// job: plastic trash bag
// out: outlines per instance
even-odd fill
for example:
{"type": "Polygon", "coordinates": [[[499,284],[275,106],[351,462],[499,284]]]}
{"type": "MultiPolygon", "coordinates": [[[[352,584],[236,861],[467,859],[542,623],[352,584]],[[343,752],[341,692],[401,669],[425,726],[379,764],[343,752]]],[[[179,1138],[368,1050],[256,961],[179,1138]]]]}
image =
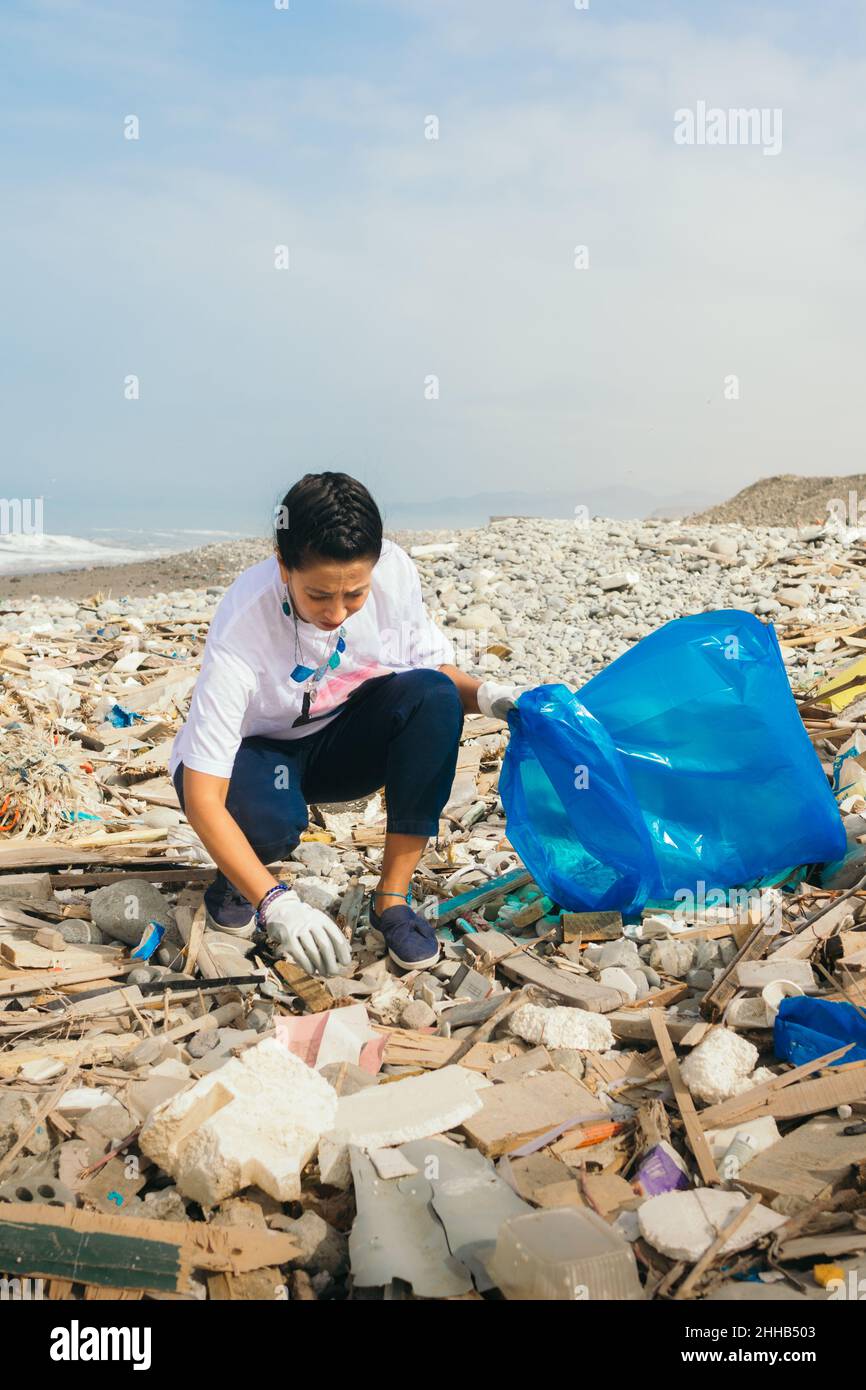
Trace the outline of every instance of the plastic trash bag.
{"type": "Polygon", "coordinates": [[[778,1058],[799,1065],[812,1061],[851,1043],[855,1044],[845,1055],[830,1065],[866,1060],[866,1020],[851,1004],[811,998],[807,996],[782,998],[774,1024],[774,1050],[778,1058]]]}
{"type": "Polygon", "coordinates": [[[668,900],[679,894],[748,885],[790,866],[838,859],[845,851],[845,835],[836,802],[793,701],[774,629],[747,613],[731,609],[671,621],[627,652],[574,694],[563,685],[547,685],[523,694],[509,717],[511,737],[499,781],[510,841],[545,893],[566,908],[579,911],[617,909],[627,916],[637,915],[648,900],[668,900]]]}

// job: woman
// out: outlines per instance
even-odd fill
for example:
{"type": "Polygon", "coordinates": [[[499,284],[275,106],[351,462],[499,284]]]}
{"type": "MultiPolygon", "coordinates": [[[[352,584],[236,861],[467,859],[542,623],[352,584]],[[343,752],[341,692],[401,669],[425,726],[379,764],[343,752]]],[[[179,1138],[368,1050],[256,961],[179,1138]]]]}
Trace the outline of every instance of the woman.
{"type": "Polygon", "coordinates": [[[354,801],[384,785],[388,813],[380,879],[370,901],[370,921],[384,936],[391,958],[405,970],[429,966],[439,957],[434,928],[407,903],[412,874],[450,794],[465,711],[505,718],[516,697],[513,688],[475,679],[455,668],[451,645],[425,612],[417,571],[405,551],[383,538],[380,512],[365,486],[345,473],[307,474],[290,490],[278,511],[274,555],[241,574],[222,598],[213,618],[187,721],[175,739],[169,767],[184,813],[215,861],[219,872],[205,893],[208,926],[249,937],[257,926],[308,973],[333,974],[350,962],[349,944],[327,915],[302,902],[264,866],[287,857],[308,824],[308,802],[354,801]]]}

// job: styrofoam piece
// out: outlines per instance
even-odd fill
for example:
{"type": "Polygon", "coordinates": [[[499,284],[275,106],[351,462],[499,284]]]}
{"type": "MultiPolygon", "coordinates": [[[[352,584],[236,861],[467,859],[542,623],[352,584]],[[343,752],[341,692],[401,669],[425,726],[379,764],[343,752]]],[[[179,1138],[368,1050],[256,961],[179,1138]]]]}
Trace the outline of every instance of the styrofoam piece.
{"type": "MultiPolygon", "coordinates": [[[[715,1240],[719,1233],[746,1203],[747,1198],[740,1193],[707,1188],[665,1193],[644,1202],[637,1211],[641,1234],[653,1248],[673,1259],[693,1262],[699,1259],[715,1240]]],[[[759,1204],[746,1220],[722,1247],[722,1253],[729,1254],[748,1247],[759,1237],[784,1224],[789,1218],[759,1204]]]]}
{"type": "Polygon", "coordinates": [[[604,1015],[575,1007],[565,1006],[547,1007],[529,1003],[518,1006],[508,1020],[508,1030],[526,1041],[550,1048],[562,1048],[603,1052],[614,1046],[614,1035],[610,1024],[604,1015]]]}
{"type": "Polygon", "coordinates": [[[745,1132],[749,1134],[756,1154],[770,1147],[781,1139],[775,1117],[767,1115],[753,1120],[745,1121],[726,1127],[706,1130],[705,1135],[714,1160],[721,1159],[738,1134],[745,1132]]]}
{"type": "Polygon", "coordinates": [[[682,1076],[691,1093],[708,1104],[719,1103],[734,1094],[736,1086],[753,1071],[759,1055],[756,1047],[738,1034],[724,1027],[715,1029],[695,1047],[681,1065],[682,1076]]]}
{"type": "Polygon", "coordinates": [[[272,1038],[267,1038],[158,1107],[150,1115],[139,1135],[140,1150],[173,1176],[181,1193],[209,1207],[254,1183],[279,1201],[296,1200],[300,1191],[300,1172],[315,1152],[321,1133],[332,1128],[337,1109],[337,1095],[330,1083],[272,1038]]]}
{"type": "Polygon", "coordinates": [[[319,1163],[322,1182],[344,1188],[349,1182],[349,1146],[355,1146],[364,1151],[403,1144],[453,1129],[481,1109],[482,1105],[478,1092],[490,1083],[465,1068],[453,1064],[425,1074],[367,1088],[339,1099],[333,1125],[328,1133],[322,1136],[319,1147],[319,1163]]]}

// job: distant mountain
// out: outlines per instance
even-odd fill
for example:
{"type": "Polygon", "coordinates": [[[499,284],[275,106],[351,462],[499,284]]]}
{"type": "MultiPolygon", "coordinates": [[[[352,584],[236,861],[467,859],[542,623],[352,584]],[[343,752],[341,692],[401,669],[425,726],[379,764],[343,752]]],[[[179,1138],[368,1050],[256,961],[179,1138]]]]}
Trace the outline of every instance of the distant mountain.
{"type": "Polygon", "coordinates": [[[577,507],[586,508],[590,516],[603,516],[620,519],[653,516],[682,516],[708,506],[719,497],[706,492],[690,491],[668,494],[613,483],[607,487],[579,489],[568,492],[533,492],[521,491],[485,492],[463,497],[450,496],[426,502],[408,501],[385,503],[382,508],[386,525],[393,529],[473,527],[486,524],[491,516],[511,515],[569,519],[575,515],[577,507]]]}

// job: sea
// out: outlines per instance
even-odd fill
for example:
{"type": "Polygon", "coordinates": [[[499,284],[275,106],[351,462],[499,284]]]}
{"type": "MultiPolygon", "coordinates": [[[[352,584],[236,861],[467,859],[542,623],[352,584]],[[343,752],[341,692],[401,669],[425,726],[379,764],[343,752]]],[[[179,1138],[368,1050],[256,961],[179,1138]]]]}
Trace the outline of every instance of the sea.
{"type": "Polygon", "coordinates": [[[177,553],[214,543],[242,539],[247,533],[223,530],[190,529],[162,530],[138,530],[119,528],[95,528],[86,535],[67,535],[46,533],[0,532],[0,577],[77,569],[87,566],[119,565],[177,553]]]}

